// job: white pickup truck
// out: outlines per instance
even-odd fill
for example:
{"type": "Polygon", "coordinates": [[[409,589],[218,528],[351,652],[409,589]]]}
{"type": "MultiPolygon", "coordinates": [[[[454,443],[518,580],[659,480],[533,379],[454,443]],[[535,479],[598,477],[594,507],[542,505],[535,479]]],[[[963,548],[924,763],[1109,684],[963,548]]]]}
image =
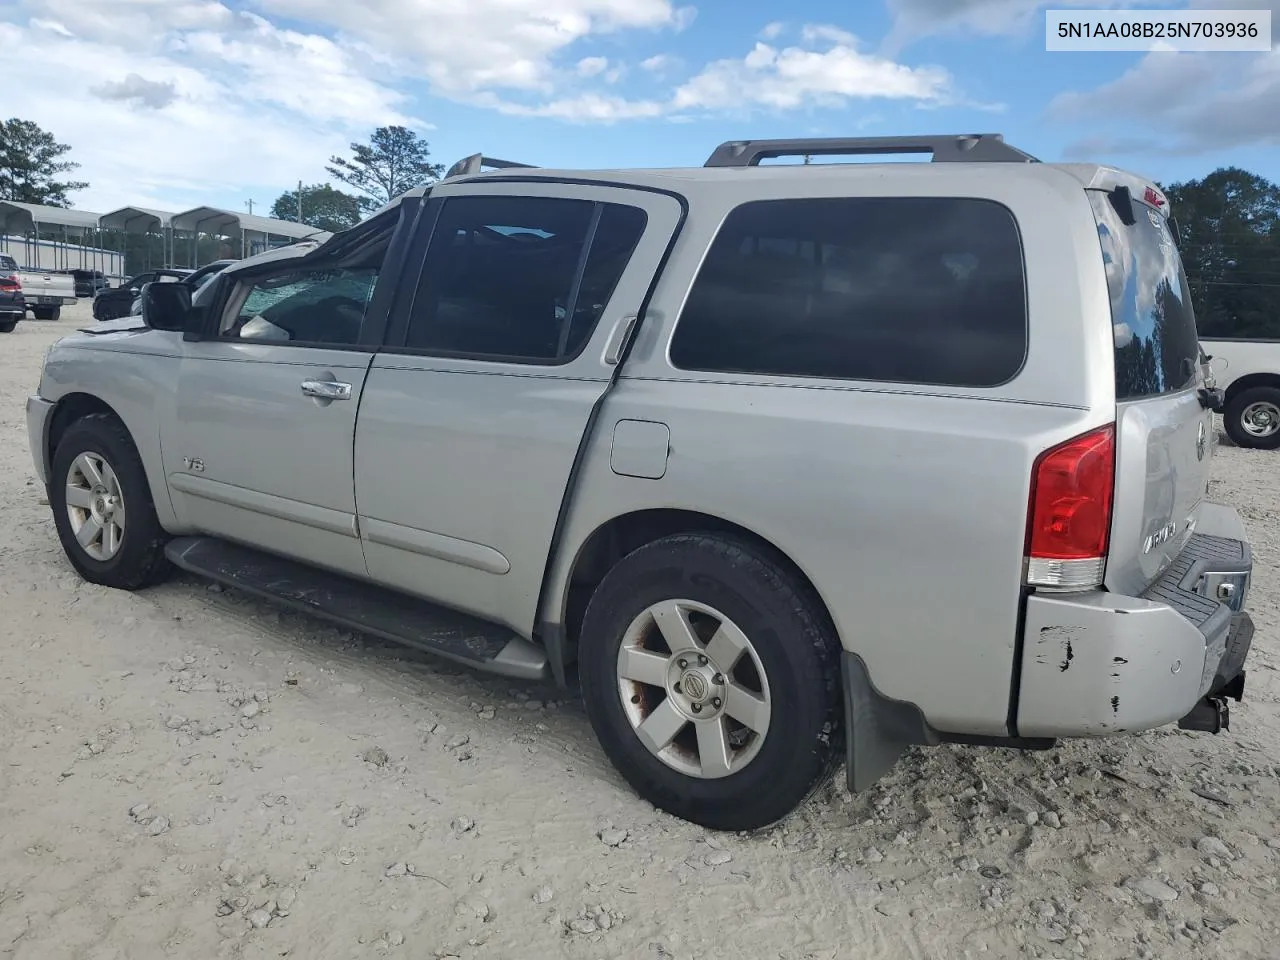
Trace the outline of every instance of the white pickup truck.
{"type": "Polygon", "coordinates": [[[13,258],[0,253],[0,272],[15,272],[28,308],[38,320],[59,320],[61,307],[65,304],[74,304],[76,300],[74,279],[70,273],[58,273],[39,270],[20,270],[13,258]]]}
{"type": "Polygon", "coordinates": [[[1280,339],[1229,339],[1201,338],[1200,344],[1209,361],[1209,368],[1218,388],[1226,395],[1223,409],[1224,429],[1237,446],[1258,449],[1280,449],[1280,339]]]}

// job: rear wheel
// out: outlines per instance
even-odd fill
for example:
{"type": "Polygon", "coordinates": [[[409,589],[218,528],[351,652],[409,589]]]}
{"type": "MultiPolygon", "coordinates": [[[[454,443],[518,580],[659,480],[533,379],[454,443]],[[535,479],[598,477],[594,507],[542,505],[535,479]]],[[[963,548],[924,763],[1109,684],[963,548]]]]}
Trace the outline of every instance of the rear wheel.
{"type": "Polygon", "coordinates": [[[59,538],[72,565],[89,582],[132,591],[153,584],[168,574],[170,567],[164,554],[165,536],[155,512],[149,484],[132,439],[121,422],[110,414],[89,415],[69,426],[59,442],[53,458],[49,490],[49,497],[59,538]]]}
{"type": "Polygon", "coordinates": [[[32,310],[34,317],[39,320],[52,321],[59,321],[61,306],[40,306],[38,307],[33,307],[32,310]]]}
{"type": "Polygon", "coordinates": [[[841,713],[837,638],[813,592],[770,556],[750,543],[716,535],[670,536],[641,548],[619,562],[595,591],[585,614],[579,652],[580,675],[588,716],[607,756],[637,791],[658,808],[713,829],[739,830],[763,827],[787,815],[829,776],[839,758],[841,713]]]}
{"type": "Polygon", "coordinates": [[[0,319],[0,333],[9,333],[14,331],[18,321],[15,319],[0,319]]]}
{"type": "Polygon", "coordinates": [[[1280,388],[1268,386],[1258,386],[1243,390],[1229,402],[1223,414],[1225,430],[1233,442],[1240,447],[1259,449],[1280,449],[1280,388]]]}

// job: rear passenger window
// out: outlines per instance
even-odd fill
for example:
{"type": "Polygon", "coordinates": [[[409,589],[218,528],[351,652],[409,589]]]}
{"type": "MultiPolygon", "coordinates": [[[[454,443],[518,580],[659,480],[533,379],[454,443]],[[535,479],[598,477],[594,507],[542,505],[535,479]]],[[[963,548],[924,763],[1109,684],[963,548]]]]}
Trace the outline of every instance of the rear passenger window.
{"type": "Polygon", "coordinates": [[[445,200],[427,253],[426,264],[412,310],[406,346],[427,352],[521,362],[559,363],[572,358],[584,347],[643,233],[647,215],[639,208],[581,200],[540,197],[464,197],[445,200]]]}
{"type": "Polygon", "coordinates": [[[1021,242],[1012,213],[995,202],[974,198],[812,198],[753,202],[738,207],[728,216],[696,277],[674,335],[670,356],[677,367],[693,370],[974,387],[997,386],[1016,376],[1027,351],[1026,297],[1021,242]]]}

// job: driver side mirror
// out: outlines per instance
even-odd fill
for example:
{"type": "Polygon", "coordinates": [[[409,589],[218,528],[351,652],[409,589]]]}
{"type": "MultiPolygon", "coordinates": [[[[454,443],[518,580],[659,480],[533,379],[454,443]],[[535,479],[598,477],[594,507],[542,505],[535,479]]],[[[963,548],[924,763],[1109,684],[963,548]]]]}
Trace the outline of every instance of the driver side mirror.
{"type": "Polygon", "coordinates": [[[141,312],[144,324],[153,329],[182,332],[186,330],[192,312],[190,291],[184,284],[165,284],[152,282],[143,286],[141,292],[141,312]]]}

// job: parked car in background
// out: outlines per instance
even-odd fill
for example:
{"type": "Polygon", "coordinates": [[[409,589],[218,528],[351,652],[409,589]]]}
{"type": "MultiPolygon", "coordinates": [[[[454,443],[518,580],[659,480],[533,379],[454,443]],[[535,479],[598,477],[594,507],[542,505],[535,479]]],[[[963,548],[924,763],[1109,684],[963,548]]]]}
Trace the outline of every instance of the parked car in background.
{"type": "MultiPolygon", "coordinates": [[[[22,271],[12,256],[0,253],[0,275],[16,278],[16,287],[20,288],[26,309],[30,310],[35,318],[41,320],[59,320],[61,307],[65,304],[74,303],[76,298],[73,278],[68,274],[40,271],[22,271]]],[[[15,285],[6,284],[11,290],[15,285]]]]}
{"type": "Polygon", "coordinates": [[[755,829],[787,815],[844,762],[849,790],[866,791],[911,745],[964,744],[1047,750],[1063,737],[1112,737],[1170,724],[1217,734],[1244,690],[1252,553],[1238,512],[1207,499],[1215,393],[1202,387],[1195,315],[1163,194],[1152,181],[1108,166],[1041,163],[994,135],[725,143],[698,170],[537,170],[475,156],[325,243],[288,247],[230,265],[192,299],[184,286],[150,284],[140,319],[79,331],[52,346],[26,413],[32,457],[68,560],[87,581],[134,591],[179,568],[507,678],[580,680],[588,719],[615,768],[653,806],[719,830],[755,829]],[[932,152],[934,163],[760,164],[763,158],[932,152]]]}
{"type": "Polygon", "coordinates": [[[1280,340],[1271,339],[1221,338],[1201,338],[1200,343],[1209,359],[1209,368],[1216,387],[1224,393],[1223,427],[1232,441],[1239,447],[1271,450],[1280,449],[1280,340]]]}
{"type": "MultiPolygon", "coordinates": [[[[230,265],[238,261],[234,259],[225,259],[212,262],[197,269],[180,281],[189,288],[193,296],[224,269],[230,265]]],[[[142,292],[140,291],[138,297],[135,297],[130,309],[130,315],[141,315],[141,300],[142,292]]],[[[144,283],[142,290],[147,287],[144,283]]]]}
{"type": "Polygon", "coordinates": [[[21,283],[19,279],[16,260],[0,253],[0,333],[12,332],[19,321],[25,318],[26,305],[21,283]]]}
{"type": "Polygon", "coordinates": [[[85,299],[92,300],[99,290],[109,288],[109,282],[103,273],[97,270],[82,270],[78,269],[71,271],[75,286],[76,299],[85,299]]]}
{"type": "Polygon", "coordinates": [[[144,285],[151,282],[173,282],[182,280],[193,274],[192,269],[162,268],[141,273],[126,280],[118,287],[102,289],[94,296],[92,308],[94,319],[101,321],[114,319],[129,315],[133,303],[144,285]]]}

